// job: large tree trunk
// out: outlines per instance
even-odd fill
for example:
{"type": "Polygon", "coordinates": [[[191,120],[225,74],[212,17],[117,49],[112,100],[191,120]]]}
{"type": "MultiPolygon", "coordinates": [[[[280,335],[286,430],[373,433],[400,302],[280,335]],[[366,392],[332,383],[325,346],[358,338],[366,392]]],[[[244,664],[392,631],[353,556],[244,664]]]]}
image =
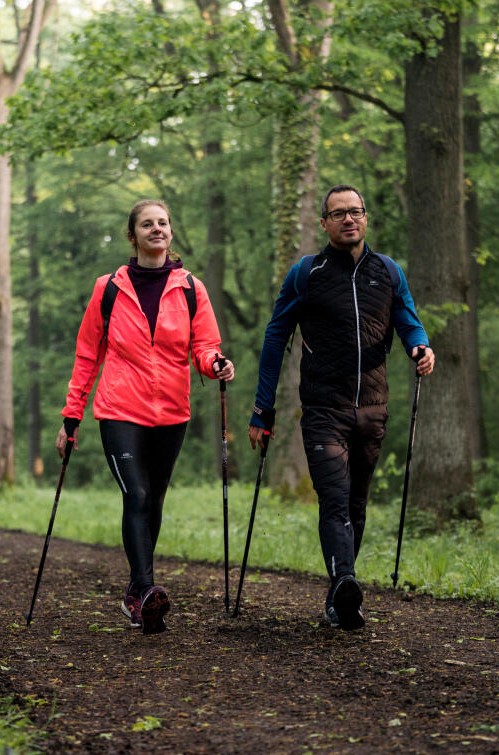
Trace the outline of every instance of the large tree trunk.
{"type": "MultiPolygon", "coordinates": [[[[28,318],[28,347],[29,351],[28,370],[28,469],[35,479],[43,477],[44,467],[41,451],[41,432],[42,426],[40,400],[41,396],[40,387],[40,315],[39,311],[40,291],[39,248],[36,223],[28,231],[27,238],[29,258],[29,295],[28,318]]],[[[27,167],[26,190],[26,205],[31,208],[37,203],[35,183],[35,171],[32,163],[28,163],[27,167]]]]}
{"type": "MultiPolygon", "coordinates": [[[[12,481],[14,477],[14,437],[13,414],[12,364],[12,325],[9,241],[11,190],[11,171],[8,156],[0,156],[0,484],[5,481],[12,481]]],[[[11,40],[16,46],[16,56],[12,69],[8,71],[0,48],[0,124],[6,123],[8,113],[6,99],[15,93],[23,81],[41,31],[55,0],[35,0],[25,6],[22,12],[17,9],[15,26],[18,38],[11,40]]]]}
{"type": "MultiPolygon", "coordinates": [[[[305,254],[317,252],[316,238],[317,216],[317,150],[319,134],[319,126],[316,114],[318,98],[309,96],[299,111],[279,124],[276,134],[276,159],[274,171],[275,195],[279,206],[275,210],[276,223],[277,283],[279,287],[290,266],[305,254]]],[[[270,464],[272,485],[280,485],[282,494],[302,487],[308,479],[308,469],[301,436],[298,390],[300,378],[301,338],[297,329],[294,339],[291,354],[285,353],[278,391],[276,437],[270,464]]]]}
{"type": "MultiPolygon", "coordinates": [[[[14,441],[12,375],[12,320],[11,297],[10,260],[8,243],[10,222],[10,204],[11,170],[7,156],[0,156],[0,483],[5,481],[12,482],[14,478],[14,441]]],[[[0,123],[5,123],[7,112],[4,103],[4,94],[0,87],[0,123]]]]}
{"type": "Polygon", "coordinates": [[[418,307],[455,305],[457,313],[450,315],[446,327],[431,339],[437,358],[436,369],[430,378],[423,379],[413,466],[412,497],[418,507],[433,511],[441,521],[456,515],[477,516],[477,510],[472,494],[471,413],[467,365],[469,361],[469,316],[464,312],[469,290],[469,266],[466,254],[463,185],[463,141],[461,97],[460,23],[446,20],[441,50],[436,59],[419,54],[406,65],[405,116],[409,237],[409,276],[418,307]]]}
{"type": "MultiPolygon", "coordinates": [[[[468,351],[469,355],[469,379],[472,420],[471,451],[474,459],[484,459],[489,453],[482,406],[479,351],[479,332],[478,311],[480,287],[480,266],[477,260],[480,244],[480,230],[478,197],[475,184],[467,171],[465,183],[466,189],[465,211],[466,227],[466,250],[470,266],[470,285],[468,297],[470,323],[468,351]]],[[[464,99],[464,135],[465,167],[480,154],[480,126],[481,114],[479,98],[476,94],[467,94],[464,99]]],[[[463,86],[480,76],[481,60],[476,44],[468,40],[463,57],[463,86]]]]}
{"type": "MultiPolygon", "coordinates": [[[[214,106],[210,110],[211,117],[207,126],[203,150],[208,169],[208,179],[206,185],[206,201],[208,222],[207,235],[207,261],[204,279],[217,319],[225,352],[230,353],[227,311],[224,300],[227,234],[226,211],[226,197],[224,184],[220,179],[223,157],[223,118],[218,107],[214,106]]],[[[219,0],[197,0],[198,8],[207,25],[208,33],[212,39],[216,39],[218,35],[220,8],[219,0]]],[[[214,454],[216,471],[220,473],[221,439],[220,412],[216,404],[213,404],[210,419],[210,435],[214,454]]],[[[230,461],[231,478],[239,476],[235,459],[232,457],[230,461]]],[[[211,69],[214,73],[217,65],[212,63],[211,69]]]]}

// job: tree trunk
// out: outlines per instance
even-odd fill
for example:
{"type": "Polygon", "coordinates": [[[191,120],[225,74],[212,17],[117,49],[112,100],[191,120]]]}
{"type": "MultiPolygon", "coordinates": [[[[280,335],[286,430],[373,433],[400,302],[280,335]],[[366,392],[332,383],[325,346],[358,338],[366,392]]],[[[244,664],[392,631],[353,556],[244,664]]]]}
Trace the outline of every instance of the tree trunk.
{"type": "Polygon", "coordinates": [[[433,511],[439,520],[445,520],[457,515],[471,517],[477,516],[476,504],[472,495],[471,412],[467,365],[469,361],[469,316],[464,312],[469,290],[469,265],[466,255],[463,187],[463,139],[461,101],[460,23],[446,20],[441,50],[435,59],[418,54],[406,67],[405,114],[409,240],[409,276],[417,307],[455,305],[457,313],[449,315],[447,326],[431,338],[437,359],[436,368],[432,376],[423,380],[413,465],[412,497],[418,507],[433,511]]]}
{"type": "MultiPolygon", "coordinates": [[[[317,146],[319,135],[319,126],[316,114],[318,98],[309,96],[301,109],[280,124],[276,134],[276,158],[274,172],[275,190],[278,206],[274,211],[276,239],[277,279],[279,288],[291,264],[299,260],[301,256],[318,251],[316,243],[317,211],[317,146]]],[[[294,339],[291,354],[286,353],[283,362],[278,392],[276,427],[276,439],[269,465],[271,473],[270,478],[273,485],[279,485],[282,493],[302,488],[308,478],[308,468],[302,442],[300,423],[301,411],[299,407],[298,388],[300,380],[301,339],[297,329],[294,339]]]]}
{"type": "MultiPolygon", "coordinates": [[[[12,358],[12,322],[10,265],[9,244],[11,173],[8,157],[0,155],[0,482],[14,482],[14,436],[13,413],[12,358]]],[[[5,123],[7,115],[7,109],[4,103],[6,94],[2,90],[0,81],[0,123],[5,123]]]]}
{"type": "MultiPolygon", "coordinates": [[[[12,363],[12,326],[9,239],[11,194],[11,169],[8,156],[0,156],[0,483],[14,480],[14,436],[13,413],[12,363]]],[[[7,41],[16,45],[16,55],[11,70],[7,70],[1,48],[0,52],[0,124],[5,124],[8,114],[6,99],[15,93],[23,81],[30,61],[34,53],[41,31],[55,0],[35,0],[25,5],[22,13],[16,8],[16,19],[17,39],[7,41]]]]}
{"type": "MultiPolygon", "coordinates": [[[[472,420],[471,451],[474,459],[484,459],[488,454],[488,445],[484,420],[481,393],[479,347],[479,330],[478,313],[480,286],[480,266],[477,261],[480,244],[480,218],[477,192],[472,178],[466,173],[465,182],[466,192],[465,210],[466,228],[466,249],[470,267],[470,285],[468,297],[470,324],[468,349],[469,353],[469,379],[472,420]]],[[[480,154],[480,126],[481,114],[479,98],[474,94],[467,94],[464,99],[464,135],[465,167],[480,154]]],[[[468,40],[463,57],[463,82],[465,86],[480,75],[481,61],[476,44],[468,40]]]]}
{"type": "MultiPolygon", "coordinates": [[[[43,477],[44,467],[41,451],[41,430],[42,429],[40,399],[40,320],[39,306],[40,294],[39,250],[37,234],[37,225],[33,223],[27,234],[29,261],[29,296],[28,319],[28,348],[29,352],[28,365],[28,469],[35,479],[43,477]]],[[[33,163],[28,163],[27,167],[26,190],[26,203],[28,208],[33,208],[37,201],[35,185],[35,173],[33,163]]]]}
{"type": "MultiPolygon", "coordinates": [[[[207,165],[206,201],[208,222],[207,235],[207,261],[204,279],[219,325],[223,346],[226,352],[230,351],[227,312],[224,299],[227,233],[226,214],[226,197],[223,183],[220,179],[223,157],[223,120],[218,107],[212,106],[206,129],[203,151],[207,165]]],[[[199,10],[207,25],[211,39],[217,39],[220,16],[220,7],[219,0],[196,0],[199,10]]],[[[210,433],[214,454],[216,472],[221,473],[221,440],[220,411],[217,404],[213,404],[210,420],[210,433]]],[[[231,458],[231,478],[238,477],[238,472],[235,460],[231,458]]],[[[216,64],[211,62],[211,71],[216,72],[216,64]]]]}

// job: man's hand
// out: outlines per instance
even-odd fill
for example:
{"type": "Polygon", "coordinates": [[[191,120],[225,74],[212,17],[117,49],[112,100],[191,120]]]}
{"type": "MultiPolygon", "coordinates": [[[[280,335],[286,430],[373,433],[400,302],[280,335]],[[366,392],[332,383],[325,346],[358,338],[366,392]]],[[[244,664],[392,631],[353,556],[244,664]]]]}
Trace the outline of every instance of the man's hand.
{"type": "Polygon", "coordinates": [[[251,445],[254,450],[258,445],[262,450],[264,447],[264,436],[269,434],[272,441],[275,437],[275,427],[272,427],[271,431],[266,430],[263,428],[252,425],[249,425],[248,431],[249,439],[251,445]]]}
{"type": "Polygon", "coordinates": [[[435,363],[435,355],[432,349],[428,346],[421,345],[413,348],[411,355],[413,359],[417,361],[417,373],[422,376],[431,374],[433,371],[435,363]],[[424,355],[418,359],[418,350],[424,350],[424,355]]]}

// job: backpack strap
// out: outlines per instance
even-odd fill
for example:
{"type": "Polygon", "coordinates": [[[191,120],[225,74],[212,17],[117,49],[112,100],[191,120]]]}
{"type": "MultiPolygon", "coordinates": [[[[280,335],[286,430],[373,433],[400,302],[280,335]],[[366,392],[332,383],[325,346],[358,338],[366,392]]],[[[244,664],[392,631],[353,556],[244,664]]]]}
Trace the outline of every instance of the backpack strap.
{"type": "Polygon", "coordinates": [[[189,311],[190,318],[191,324],[197,310],[197,301],[194,281],[192,276],[189,272],[186,277],[186,278],[189,283],[189,288],[187,289],[183,288],[186,299],[189,311]]]}
{"type": "Polygon", "coordinates": [[[116,274],[116,271],[110,275],[106,283],[101,302],[101,311],[103,322],[104,331],[102,341],[103,343],[107,341],[110,318],[116,297],[118,293],[118,287],[113,280],[116,274]]]}
{"type": "Polygon", "coordinates": [[[303,299],[305,299],[307,293],[308,279],[314,260],[317,255],[313,254],[302,256],[298,264],[294,282],[294,287],[297,294],[303,299]]]}
{"type": "Polygon", "coordinates": [[[400,282],[400,278],[398,270],[396,265],[393,259],[383,254],[378,252],[374,252],[382,261],[387,269],[389,273],[393,289],[394,296],[397,296],[397,294],[400,282]]]}
{"type": "MultiPolygon", "coordinates": [[[[378,252],[374,252],[382,261],[389,273],[393,291],[393,301],[400,297],[398,293],[400,282],[400,275],[394,260],[389,257],[388,256],[378,252]]],[[[394,333],[393,316],[392,316],[389,328],[385,340],[385,345],[386,353],[390,353],[392,345],[394,333]]]]}
{"type": "MultiPolygon", "coordinates": [[[[304,255],[297,264],[294,279],[294,289],[302,301],[305,301],[307,293],[308,281],[311,269],[316,256],[315,254],[304,255]]],[[[286,349],[290,353],[291,353],[296,331],[296,327],[295,325],[286,349]]]]}
{"type": "MultiPolygon", "coordinates": [[[[303,256],[298,263],[294,283],[294,287],[296,292],[304,302],[307,296],[308,280],[316,255],[312,254],[303,256]]],[[[393,259],[379,252],[372,252],[380,258],[387,269],[389,274],[392,286],[394,299],[398,297],[398,292],[400,281],[399,271],[393,259]]],[[[386,338],[386,347],[387,353],[390,351],[393,339],[393,324],[391,324],[386,338]]],[[[295,335],[294,330],[287,350],[290,352],[295,335]]]]}

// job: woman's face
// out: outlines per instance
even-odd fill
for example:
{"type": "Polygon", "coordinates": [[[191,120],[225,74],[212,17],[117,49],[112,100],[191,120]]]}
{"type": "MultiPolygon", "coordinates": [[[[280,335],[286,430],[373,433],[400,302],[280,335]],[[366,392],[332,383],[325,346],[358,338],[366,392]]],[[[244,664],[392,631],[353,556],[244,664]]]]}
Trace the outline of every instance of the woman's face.
{"type": "Polygon", "coordinates": [[[169,251],[173,235],[168,214],[166,210],[158,205],[147,205],[142,209],[137,217],[134,230],[135,242],[137,248],[137,252],[150,256],[157,256],[169,251]]]}

